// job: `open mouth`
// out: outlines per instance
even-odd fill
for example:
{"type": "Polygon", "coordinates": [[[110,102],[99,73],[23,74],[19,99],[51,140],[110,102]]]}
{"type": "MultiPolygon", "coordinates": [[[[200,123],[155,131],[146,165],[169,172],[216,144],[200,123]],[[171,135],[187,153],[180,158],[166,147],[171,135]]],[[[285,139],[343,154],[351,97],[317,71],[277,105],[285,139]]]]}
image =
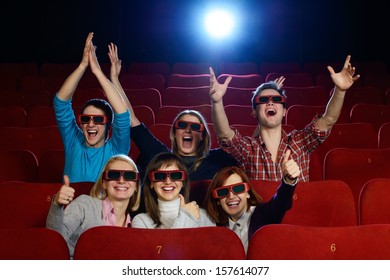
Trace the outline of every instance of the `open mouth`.
{"type": "Polygon", "coordinates": [[[161,188],[164,192],[170,192],[174,190],[176,188],[172,186],[165,186],[161,188]]]}
{"type": "Polygon", "coordinates": [[[269,116],[273,116],[276,115],[277,112],[276,111],[274,108],[269,108],[266,110],[266,114],[269,116]]]}
{"type": "Polygon", "coordinates": [[[98,133],[98,131],[96,130],[90,129],[92,130],[87,130],[87,132],[90,138],[91,137],[96,137],[98,133]]]}
{"type": "Polygon", "coordinates": [[[182,139],[183,143],[183,147],[186,148],[191,148],[193,139],[191,136],[184,136],[182,139]]]}

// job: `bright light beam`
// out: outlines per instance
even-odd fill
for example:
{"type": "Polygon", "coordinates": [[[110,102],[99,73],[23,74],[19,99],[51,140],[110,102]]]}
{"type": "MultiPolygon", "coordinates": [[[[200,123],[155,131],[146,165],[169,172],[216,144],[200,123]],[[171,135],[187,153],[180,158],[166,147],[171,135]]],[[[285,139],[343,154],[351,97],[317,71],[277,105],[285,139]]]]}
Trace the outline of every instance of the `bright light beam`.
{"type": "Polygon", "coordinates": [[[219,10],[215,10],[208,13],[205,18],[205,27],[208,33],[212,36],[218,38],[224,38],[230,35],[234,28],[234,19],[232,14],[226,11],[219,10]]]}

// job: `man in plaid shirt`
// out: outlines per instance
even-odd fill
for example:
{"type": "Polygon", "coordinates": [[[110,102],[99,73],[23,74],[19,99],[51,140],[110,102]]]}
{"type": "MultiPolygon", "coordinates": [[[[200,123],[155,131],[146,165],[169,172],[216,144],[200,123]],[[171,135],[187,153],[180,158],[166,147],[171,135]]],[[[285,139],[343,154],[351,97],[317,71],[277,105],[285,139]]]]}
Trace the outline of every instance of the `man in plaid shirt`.
{"type": "Polygon", "coordinates": [[[300,181],[309,181],[309,167],[310,155],[329,135],[332,127],[336,122],[341,112],[346,92],[361,75],[355,75],[355,68],[350,63],[351,56],[349,54],[346,59],[342,70],[337,74],[331,66],[327,67],[335,87],[326,107],[324,114],[315,116],[310,124],[301,130],[295,130],[288,134],[282,129],[282,120],[286,113],[285,102],[287,98],[284,91],[281,87],[284,80],[283,76],[276,80],[264,83],[254,91],[252,99],[252,115],[258,120],[258,136],[243,136],[235,129],[230,127],[223,103],[223,97],[232,78],[228,77],[223,84],[218,83],[212,68],[210,68],[210,95],[214,128],[221,147],[236,158],[251,180],[265,180],[280,181],[282,177],[281,164],[287,149],[291,149],[291,156],[301,169],[300,181]]]}

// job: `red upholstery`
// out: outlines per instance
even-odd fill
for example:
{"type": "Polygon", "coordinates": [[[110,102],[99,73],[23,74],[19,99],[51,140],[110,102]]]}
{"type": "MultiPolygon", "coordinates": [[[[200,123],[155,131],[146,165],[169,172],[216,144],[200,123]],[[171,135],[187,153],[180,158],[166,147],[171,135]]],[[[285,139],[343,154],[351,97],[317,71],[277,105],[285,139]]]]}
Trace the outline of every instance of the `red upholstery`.
{"type": "Polygon", "coordinates": [[[27,127],[33,127],[52,126],[57,126],[54,109],[52,106],[35,106],[30,109],[28,114],[27,117],[27,127]]]}
{"type": "MultiPolygon", "coordinates": [[[[314,77],[315,83],[315,85],[321,86],[325,87],[328,91],[331,91],[334,87],[335,86],[332,80],[328,71],[327,69],[326,72],[319,73],[314,77]]],[[[357,87],[362,87],[363,85],[363,81],[362,77],[355,81],[354,83],[350,89],[357,87]]],[[[334,69],[337,72],[341,70],[343,66],[344,65],[340,65],[336,67],[331,65],[334,69]]]]}
{"type": "Polygon", "coordinates": [[[390,166],[388,163],[390,156],[390,149],[358,149],[336,148],[329,151],[325,157],[324,162],[324,180],[342,180],[348,184],[351,189],[357,206],[360,192],[364,184],[368,181],[375,178],[390,178],[390,166]]]}
{"type": "Polygon", "coordinates": [[[377,178],[369,181],[365,183],[361,191],[359,199],[359,222],[361,225],[372,224],[390,224],[390,178],[377,178]]]}
{"type": "Polygon", "coordinates": [[[285,77],[284,86],[293,87],[309,87],[314,86],[314,82],[311,74],[309,73],[303,72],[287,73],[281,71],[277,72],[269,72],[264,80],[269,81],[273,81],[278,78],[282,76],[284,76],[285,77]]]}
{"type": "Polygon", "coordinates": [[[375,104],[384,105],[385,103],[384,99],[385,95],[385,91],[382,89],[378,87],[370,86],[372,87],[352,87],[346,91],[343,107],[343,108],[349,112],[350,112],[353,106],[359,103],[375,104]]]}
{"type": "Polygon", "coordinates": [[[161,93],[156,89],[150,88],[146,89],[124,89],[124,91],[133,107],[134,106],[136,106],[143,105],[148,106],[152,109],[155,114],[157,111],[162,105],[161,93]]]}
{"type": "Polygon", "coordinates": [[[232,87],[231,88],[230,83],[226,93],[223,97],[223,100],[224,106],[231,105],[238,105],[251,106],[251,97],[252,99],[254,89],[252,88],[240,88],[232,87]]]}
{"type": "Polygon", "coordinates": [[[158,74],[144,74],[140,75],[130,74],[125,74],[120,76],[120,78],[121,84],[123,89],[143,89],[152,88],[157,89],[160,93],[165,87],[166,80],[162,75],[158,74]]]}
{"type": "Polygon", "coordinates": [[[170,73],[170,67],[168,63],[166,62],[133,62],[128,65],[127,73],[130,74],[142,75],[159,74],[163,76],[165,81],[167,80],[170,73]]]}
{"type": "Polygon", "coordinates": [[[378,132],[381,125],[385,123],[390,121],[390,105],[371,104],[361,103],[353,106],[351,110],[350,116],[351,122],[366,122],[370,123],[375,127],[378,132]]]}
{"type": "Polygon", "coordinates": [[[171,148],[171,141],[169,136],[171,127],[173,125],[169,124],[156,124],[152,126],[149,129],[154,136],[160,141],[165,144],[168,148],[171,148]]]}
{"type": "Polygon", "coordinates": [[[30,150],[18,149],[16,150],[0,150],[0,182],[9,181],[16,181],[37,182],[38,159],[30,150]]]}
{"type": "Polygon", "coordinates": [[[257,63],[252,61],[247,61],[249,62],[220,62],[217,69],[219,73],[224,74],[243,75],[258,74],[258,68],[257,63]]]}
{"type": "Polygon", "coordinates": [[[247,257],[251,260],[335,260],[386,260],[390,259],[390,246],[387,246],[390,236],[390,224],[383,224],[359,226],[333,227],[315,227],[280,224],[278,225],[268,225],[261,228],[253,235],[249,243],[247,257]]]}
{"type": "Polygon", "coordinates": [[[167,87],[196,87],[209,86],[210,84],[210,75],[208,74],[194,74],[190,75],[180,74],[171,74],[168,79],[167,83],[167,87]]]}
{"type": "Polygon", "coordinates": [[[0,259],[3,260],[69,260],[70,257],[67,245],[63,237],[56,231],[45,228],[28,228],[24,229],[0,229],[0,259]]]}
{"type": "Polygon", "coordinates": [[[251,115],[252,111],[252,106],[250,105],[246,106],[242,105],[226,105],[225,107],[225,111],[229,121],[230,126],[231,125],[239,124],[248,125],[257,125],[257,119],[255,118],[251,115]]]}
{"type": "MultiPolygon", "coordinates": [[[[287,96],[286,107],[288,108],[294,105],[300,105],[321,106],[325,106],[329,99],[329,93],[324,87],[320,86],[283,86],[284,89],[287,96]]],[[[314,117],[314,115],[311,116],[314,117]]],[[[322,113],[325,111],[321,112],[322,113]]]]}
{"type": "Polygon", "coordinates": [[[251,74],[241,75],[233,74],[229,74],[229,72],[224,72],[228,74],[223,74],[219,75],[217,79],[219,83],[224,83],[228,76],[229,76],[233,77],[229,84],[229,87],[238,88],[248,88],[252,89],[252,91],[262,84],[263,82],[264,84],[265,79],[262,75],[258,74],[251,74]]]}
{"type": "Polygon", "coordinates": [[[377,149],[377,134],[374,127],[369,123],[346,123],[342,124],[336,124],[333,126],[332,131],[328,138],[311,154],[310,169],[310,180],[315,180],[313,179],[322,180],[323,178],[323,163],[325,156],[331,149],[338,148],[350,148],[373,149],[377,149]]]}
{"type": "Polygon", "coordinates": [[[139,105],[137,106],[133,106],[133,108],[134,112],[138,119],[142,122],[148,127],[149,127],[155,124],[155,115],[153,111],[149,106],[143,105],[139,105]]]}
{"type": "Polygon", "coordinates": [[[91,99],[97,98],[107,100],[105,96],[104,91],[100,88],[95,87],[97,88],[77,88],[73,96],[72,101],[72,106],[76,115],[81,113],[81,110],[85,103],[91,99]]]}
{"type": "Polygon", "coordinates": [[[381,148],[390,148],[390,122],[387,122],[382,125],[381,126],[378,133],[378,147],[381,148]]]}
{"type": "Polygon", "coordinates": [[[191,228],[169,229],[142,229],[102,226],[92,228],[84,232],[80,237],[75,248],[74,257],[75,260],[79,259],[96,260],[100,259],[113,260],[129,260],[133,259],[138,260],[222,260],[245,259],[245,254],[243,246],[240,239],[234,232],[227,228],[223,227],[207,227],[191,228]]]}
{"type": "Polygon", "coordinates": [[[19,106],[6,106],[4,107],[0,107],[0,114],[1,120],[0,127],[6,126],[10,126],[25,127],[27,122],[27,115],[26,111],[23,107],[19,106]]]}
{"type": "MultiPolygon", "coordinates": [[[[289,224],[311,226],[321,226],[325,227],[344,226],[357,225],[357,213],[352,193],[348,185],[341,181],[335,180],[322,181],[298,182],[293,199],[293,206],[286,214],[282,222],[284,224],[289,224]]],[[[268,201],[276,192],[280,182],[270,181],[254,180],[252,183],[255,190],[262,197],[264,201],[268,201]]]]}
{"type": "Polygon", "coordinates": [[[186,74],[184,75],[208,74],[209,72],[209,68],[212,64],[208,62],[198,62],[200,63],[192,62],[177,62],[172,65],[171,74],[186,74]]]}
{"type": "Polygon", "coordinates": [[[163,91],[162,96],[162,105],[165,106],[169,105],[172,106],[195,106],[199,105],[210,104],[209,90],[209,86],[204,86],[200,87],[194,87],[190,88],[180,87],[168,87],[163,91]]]}
{"type": "Polygon", "coordinates": [[[2,137],[0,137],[0,147],[3,149],[23,149],[32,151],[37,158],[39,159],[42,153],[47,150],[63,149],[63,145],[59,130],[57,126],[47,126],[45,127],[6,127],[2,128],[2,137]]]}
{"type": "MultiPolygon", "coordinates": [[[[303,105],[295,104],[287,108],[285,119],[285,123],[293,126],[297,129],[302,129],[312,121],[317,114],[322,115],[325,111],[327,105],[321,105],[317,106],[313,105],[303,105]]],[[[349,111],[342,109],[341,113],[337,121],[337,124],[346,123],[350,123],[349,116],[349,111]]]]}
{"type": "Polygon", "coordinates": [[[204,199],[207,192],[207,190],[211,182],[211,180],[202,180],[200,181],[191,181],[190,196],[189,200],[192,201],[196,201],[202,207],[204,207],[204,199]]]}
{"type": "MultiPolygon", "coordinates": [[[[2,194],[2,198],[0,206],[0,210],[7,214],[3,216],[0,222],[0,228],[21,228],[42,227],[46,227],[46,220],[51,201],[53,197],[59,190],[61,186],[61,183],[37,183],[15,182],[2,182],[0,185],[0,193],[2,194]]],[[[75,189],[75,195],[76,197],[82,194],[88,194],[93,185],[91,182],[86,182],[82,183],[74,183],[70,185],[75,189]]]]}
{"type": "Polygon", "coordinates": [[[60,183],[63,181],[63,177],[65,157],[64,151],[62,148],[57,150],[48,150],[42,153],[38,161],[38,177],[37,182],[53,183],[60,183]]]}
{"type": "Polygon", "coordinates": [[[296,62],[262,62],[259,67],[259,73],[264,76],[265,76],[270,73],[276,72],[283,73],[297,73],[301,71],[301,68],[300,63],[296,62]]]}

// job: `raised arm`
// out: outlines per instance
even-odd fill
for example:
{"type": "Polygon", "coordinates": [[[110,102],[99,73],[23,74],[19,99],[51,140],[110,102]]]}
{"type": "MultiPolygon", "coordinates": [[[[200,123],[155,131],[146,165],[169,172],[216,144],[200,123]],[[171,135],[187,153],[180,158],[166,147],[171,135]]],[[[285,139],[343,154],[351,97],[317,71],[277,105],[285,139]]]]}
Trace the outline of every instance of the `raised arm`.
{"type": "Polygon", "coordinates": [[[225,81],[224,84],[220,84],[217,80],[214,71],[210,66],[210,88],[209,93],[211,101],[212,114],[212,118],[215,132],[218,138],[219,138],[223,141],[232,139],[234,136],[234,131],[230,128],[228,119],[224,108],[223,101],[223,97],[232,78],[230,75],[225,81]]]}
{"type": "Polygon", "coordinates": [[[119,76],[121,71],[121,61],[119,58],[118,53],[118,49],[116,45],[112,43],[111,42],[108,46],[109,50],[108,54],[110,59],[111,64],[110,73],[110,77],[111,81],[113,84],[117,89],[130,113],[130,120],[131,128],[140,124],[140,122],[136,116],[129,100],[121,85],[119,80],[119,76]]]}
{"type": "Polygon", "coordinates": [[[124,113],[127,109],[125,103],[117,89],[109,79],[105,75],[101,69],[97,59],[96,52],[96,46],[92,45],[89,54],[89,61],[92,73],[96,76],[106,96],[108,101],[112,107],[115,113],[124,113]]]}
{"type": "Polygon", "coordinates": [[[352,67],[350,61],[351,57],[349,54],[346,58],[344,65],[341,71],[337,73],[335,73],[334,69],[330,66],[327,67],[331,77],[335,85],[332,96],[328,102],[325,112],[322,117],[317,120],[316,125],[317,129],[321,131],[329,129],[336,123],[341,112],[345,97],[346,91],[352,86],[355,81],[359,79],[360,75],[355,75],[355,67],[352,67]]]}
{"type": "Polygon", "coordinates": [[[68,100],[72,98],[75,91],[79,83],[79,82],[86,70],[89,65],[89,55],[91,48],[92,44],[93,32],[90,32],[87,37],[84,48],[81,62],[79,65],[70,75],[65,81],[59,90],[57,96],[62,100],[68,100]]]}

